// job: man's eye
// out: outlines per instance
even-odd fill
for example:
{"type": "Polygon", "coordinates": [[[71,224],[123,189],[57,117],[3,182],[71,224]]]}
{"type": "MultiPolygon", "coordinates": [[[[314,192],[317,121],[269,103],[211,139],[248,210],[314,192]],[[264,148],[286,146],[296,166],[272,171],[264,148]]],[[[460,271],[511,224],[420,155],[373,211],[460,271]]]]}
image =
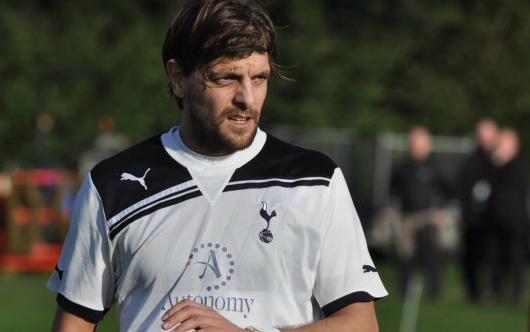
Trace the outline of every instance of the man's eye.
{"type": "Polygon", "coordinates": [[[226,83],[230,81],[230,79],[226,77],[219,77],[217,78],[216,79],[215,77],[214,82],[219,83],[226,83]]]}
{"type": "Polygon", "coordinates": [[[266,83],[268,80],[268,76],[264,76],[266,75],[262,76],[258,76],[253,79],[254,84],[259,85],[266,84],[266,83]]]}
{"type": "Polygon", "coordinates": [[[231,84],[234,80],[234,78],[230,77],[219,77],[214,79],[213,82],[218,85],[226,85],[231,84]]]}

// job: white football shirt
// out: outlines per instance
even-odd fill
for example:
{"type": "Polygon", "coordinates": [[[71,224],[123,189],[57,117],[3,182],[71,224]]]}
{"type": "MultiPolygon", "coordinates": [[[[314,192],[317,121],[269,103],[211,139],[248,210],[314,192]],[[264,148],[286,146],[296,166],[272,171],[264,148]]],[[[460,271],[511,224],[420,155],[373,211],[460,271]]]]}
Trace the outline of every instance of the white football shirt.
{"type": "Polygon", "coordinates": [[[64,309],[96,323],[113,304],[117,304],[121,331],[161,331],[162,316],[167,309],[184,298],[212,307],[240,327],[252,326],[268,329],[307,324],[313,320],[312,295],[328,316],[353,302],[377,300],[387,294],[368,252],[364,234],[342,173],[331,160],[321,153],[289,145],[259,130],[251,146],[228,156],[216,158],[201,156],[186,148],[180,139],[177,127],[168,132],[141,143],[98,164],[87,176],[76,198],[71,224],[56,271],[49,280],[48,287],[58,294],[57,300],[64,309]]]}

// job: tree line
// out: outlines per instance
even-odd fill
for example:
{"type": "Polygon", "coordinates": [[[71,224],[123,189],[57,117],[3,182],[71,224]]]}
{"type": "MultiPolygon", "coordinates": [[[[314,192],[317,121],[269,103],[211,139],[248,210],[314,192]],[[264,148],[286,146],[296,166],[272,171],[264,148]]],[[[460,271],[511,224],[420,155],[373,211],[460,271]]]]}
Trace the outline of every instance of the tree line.
{"type": "MultiPolygon", "coordinates": [[[[411,124],[422,123],[436,134],[467,135],[480,116],[491,116],[503,124],[513,126],[522,134],[524,142],[530,142],[530,59],[530,3],[522,0],[497,1],[451,0],[446,1],[392,0],[357,1],[343,0],[264,0],[280,32],[278,62],[291,81],[272,80],[263,117],[264,126],[280,123],[312,127],[317,126],[353,128],[367,136],[382,131],[405,131],[411,124]]],[[[46,163],[70,166],[75,164],[80,153],[90,146],[97,132],[97,118],[108,114],[115,119],[118,129],[136,141],[165,130],[179,121],[180,112],[166,92],[166,80],[161,58],[161,47],[166,30],[177,9],[179,1],[147,0],[82,1],[38,0],[0,1],[0,165],[15,163],[37,166],[46,163]]]]}

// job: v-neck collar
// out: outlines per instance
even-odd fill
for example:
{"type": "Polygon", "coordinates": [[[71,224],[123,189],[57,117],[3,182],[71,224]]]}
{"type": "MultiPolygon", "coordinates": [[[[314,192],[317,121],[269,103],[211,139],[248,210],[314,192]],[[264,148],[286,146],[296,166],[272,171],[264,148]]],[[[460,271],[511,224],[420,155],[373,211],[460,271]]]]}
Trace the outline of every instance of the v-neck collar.
{"type": "Polygon", "coordinates": [[[161,139],[165,149],[170,156],[179,163],[187,168],[199,188],[206,199],[213,205],[217,201],[233,174],[235,170],[245,164],[253,158],[260,152],[264,145],[267,137],[265,133],[258,128],[257,132],[253,141],[249,147],[224,156],[206,156],[195,152],[185,145],[180,136],[178,127],[174,127],[162,135],[161,139]]]}

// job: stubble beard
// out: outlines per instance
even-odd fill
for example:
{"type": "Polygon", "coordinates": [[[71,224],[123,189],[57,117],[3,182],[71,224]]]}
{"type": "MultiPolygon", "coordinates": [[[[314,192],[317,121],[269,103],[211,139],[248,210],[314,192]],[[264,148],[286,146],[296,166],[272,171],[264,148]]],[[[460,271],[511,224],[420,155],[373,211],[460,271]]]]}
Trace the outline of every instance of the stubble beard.
{"type": "Polygon", "coordinates": [[[225,109],[222,113],[218,120],[210,117],[200,110],[190,110],[191,130],[191,134],[194,140],[200,149],[202,153],[209,155],[227,155],[246,148],[251,145],[257,132],[259,117],[259,112],[255,110],[245,110],[244,113],[251,119],[248,121],[253,121],[254,125],[249,135],[247,131],[243,133],[231,132],[226,133],[222,131],[222,126],[230,114],[239,113],[241,115],[242,111],[235,109],[225,109]]]}

